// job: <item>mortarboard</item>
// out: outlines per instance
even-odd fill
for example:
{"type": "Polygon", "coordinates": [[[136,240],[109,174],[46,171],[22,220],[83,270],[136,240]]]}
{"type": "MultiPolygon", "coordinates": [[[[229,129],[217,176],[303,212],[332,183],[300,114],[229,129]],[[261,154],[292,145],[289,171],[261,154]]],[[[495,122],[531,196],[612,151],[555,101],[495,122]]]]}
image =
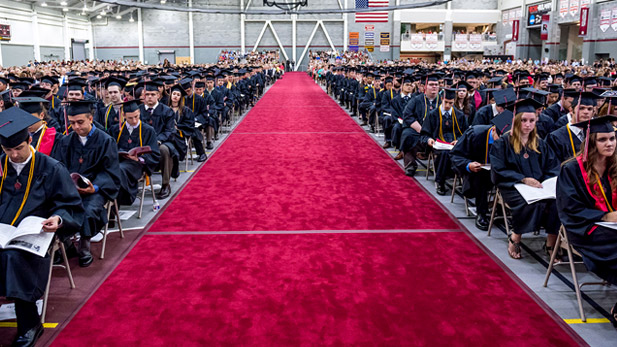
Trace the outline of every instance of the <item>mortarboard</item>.
{"type": "Polygon", "coordinates": [[[444,91],[443,98],[449,100],[454,100],[456,97],[456,93],[459,91],[456,89],[443,89],[444,91]]]}
{"type": "Polygon", "coordinates": [[[495,129],[500,136],[511,129],[512,124],[513,120],[512,114],[509,112],[503,112],[494,117],[491,121],[491,123],[495,125],[495,129]]]}
{"type": "Polygon", "coordinates": [[[7,84],[9,83],[9,79],[5,77],[0,76],[0,83],[7,84]]]}
{"type": "Polygon", "coordinates": [[[34,113],[39,113],[43,111],[43,107],[42,103],[48,103],[48,101],[42,98],[34,96],[24,97],[21,96],[13,99],[18,102],[18,107],[31,114],[34,113]]]}
{"type": "Polygon", "coordinates": [[[21,109],[14,107],[12,107],[0,113],[0,144],[4,147],[9,148],[13,148],[18,146],[25,141],[27,141],[30,136],[27,128],[40,121],[40,119],[21,109]]]}
{"type": "Polygon", "coordinates": [[[122,79],[114,77],[109,77],[105,82],[105,87],[108,88],[111,86],[118,86],[121,91],[125,86],[127,82],[122,79]]]}
{"type": "Polygon", "coordinates": [[[600,98],[599,96],[591,92],[578,92],[572,89],[564,90],[565,96],[573,98],[572,105],[576,105],[595,106],[597,105],[596,100],[600,98]]]}
{"type": "Polygon", "coordinates": [[[544,105],[533,98],[526,99],[520,100],[513,104],[507,107],[508,109],[512,110],[515,115],[519,113],[535,113],[537,109],[541,108],[544,105]]]}
{"type": "Polygon", "coordinates": [[[80,100],[78,101],[70,101],[63,103],[68,106],[66,110],[68,116],[74,116],[82,114],[91,114],[92,106],[93,108],[94,101],[88,100],[80,100]]]}
{"type": "Polygon", "coordinates": [[[581,128],[585,131],[589,128],[589,133],[609,133],[615,131],[612,122],[617,122],[617,116],[609,115],[605,115],[607,116],[598,117],[588,120],[590,121],[585,121],[573,124],[571,125],[581,128]]]}
{"type": "Polygon", "coordinates": [[[139,99],[136,99],[132,100],[121,103],[121,110],[125,113],[129,113],[137,111],[140,109],[140,101],[139,99]]]}
{"type": "Polygon", "coordinates": [[[504,106],[504,107],[515,102],[517,98],[515,93],[513,89],[511,88],[506,88],[508,89],[503,89],[497,90],[493,92],[493,96],[495,101],[495,104],[499,106],[504,106]]]}
{"type": "Polygon", "coordinates": [[[583,85],[586,86],[597,85],[598,83],[595,77],[588,77],[583,79],[583,85]]]}
{"type": "MultiPolygon", "coordinates": [[[[175,85],[170,88],[170,94],[174,92],[175,91],[177,91],[181,93],[181,96],[186,96],[187,94],[187,92],[185,91],[185,87],[181,85],[175,85]]],[[[186,89],[191,88],[189,83],[189,85],[186,89]]]]}
{"type": "Polygon", "coordinates": [[[465,81],[460,81],[454,86],[458,89],[464,88],[468,90],[468,91],[474,88],[471,85],[465,81]]]}
{"type": "Polygon", "coordinates": [[[75,79],[71,80],[67,83],[65,85],[68,89],[70,91],[82,91],[82,88],[86,86],[86,85],[83,80],[79,79],[75,79]]]}

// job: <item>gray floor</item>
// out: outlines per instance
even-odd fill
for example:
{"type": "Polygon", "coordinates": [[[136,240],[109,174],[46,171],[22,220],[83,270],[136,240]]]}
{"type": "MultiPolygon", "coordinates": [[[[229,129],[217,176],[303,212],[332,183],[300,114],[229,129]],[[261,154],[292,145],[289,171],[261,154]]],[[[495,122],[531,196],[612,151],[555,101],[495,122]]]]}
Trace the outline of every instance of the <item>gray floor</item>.
{"type": "MultiPolygon", "coordinates": [[[[522,260],[513,260],[507,253],[507,237],[503,228],[494,227],[491,236],[475,227],[475,220],[466,214],[464,201],[458,194],[451,203],[450,190],[447,196],[436,195],[435,184],[431,176],[426,180],[426,170],[421,166],[414,179],[430,193],[468,229],[475,238],[479,241],[516,275],[521,280],[544,302],[562,318],[591,346],[598,346],[617,345],[617,332],[608,321],[603,313],[593,307],[592,303],[598,305],[600,310],[608,311],[617,301],[617,288],[602,286],[583,286],[583,293],[587,296],[589,301],[582,301],[587,320],[587,324],[581,321],[575,291],[567,285],[573,283],[569,265],[558,265],[557,269],[562,276],[561,280],[554,273],[550,277],[547,288],[543,287],[549,259],[541,249],[545,240],[545,235],[523,235],[523,243],[531,253],[524,250],[522,260]]],[[[577,265],[577,274],[579,283],[601,281],[597,276],[586,271],[583,265],[577,265]]],[[[375,134],[369,131],[369,126],[363,126],[367,133],[381,145],[385,142],[382,134],[375,134]]],[[[516,312],[515,308],[504,308],[504,322],[507,322],[507,314],[525,314],[516,312]]],[[[387,149],[393,158],[398,152],[392,149],[387,149]]],[[[360,118],[352,118],[360,125],[360,118]]],[[[402,170],[402,159],[399,163],[402,170]]]]}
{"type": "MultiPolygon", "coordinates": [[[[589,322],[594,322],[598,319],[604,322],[596,323],[581,323],[575,293],[565,282],[571,282],[571,275],[568,267],[563,265],[558,267],[559,272],[563,275],[563,280],[552,274],[547,289],[542,286],[546,272],[547,257],[541,251],[545,236],[525,236],[523,242],[534,254],[523,252],[523,260],[513,260],[507,254],[507,242],[506,235],[498,228],[494,229],[491,238],[486,233],[475,228],[473,218],[466,217],[464,202],[460,197],[455,196],[454,203],[450,203],[450,196],[436,196],[433,180],[424,178],[425,171],[419,171],[414,179],[423,186],[470,231],[473,236],[485,246],[533,291],[542,300],[561,317],[566,320],[575,331],[587,342],[592,346],[603,346],[617,344],[617,332],[599,311],[593,308],[589,301],[584,301],[583,305],[589,322]]],[[[610,287],[590,286],[583,289],[588,298],[607,311],[617,300],[617,289],[610,287]]],[[[152,210],[152,198],[148,190],[144,203],[142,219],[138,219],[136,214],[123,222],[124,229],[131,230],[142,229],[159,211],[152,210]]],[[[182,173],[176,181],[172,181],[172,197],[201,165],[195,161],[185,172],[185,163],[181,162],[182,173]]],[[[598,281],[597,277],[578,266],[579,282],[598,281]]],[[[208,152],[208,157],[225,141],[228,135],[228,131],[216,141],[214,150],[208,152]]],[[[120,211],[139,211],[139,199],[131,206],[122,206],[120,211]]],[[[516,312],[514,308],[504,308],[504,324],[507,324],[507,314],[525,314],[516,312]]],[[[383,135],[369,133],[378,143],[383,144],[383,135]]],[[[153,181],[155,185],[160,184],[161,176],[155,174],[153,181]]],[[[245,114],[237,119],[232,129],[242,120],[245,114]]],[[[159,201],[161,209],[169,199],[159,201]]],[[[397,154],[393,151],[389,151],[393,157],[397,154]]],[[[358,118],[353,119],[358,122],[358,118]]]]}

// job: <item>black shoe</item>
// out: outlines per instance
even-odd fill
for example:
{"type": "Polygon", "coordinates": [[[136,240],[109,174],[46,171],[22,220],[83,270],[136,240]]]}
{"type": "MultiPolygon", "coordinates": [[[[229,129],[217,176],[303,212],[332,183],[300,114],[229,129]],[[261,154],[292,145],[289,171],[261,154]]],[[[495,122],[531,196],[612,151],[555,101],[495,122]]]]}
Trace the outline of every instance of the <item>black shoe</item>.
{"type": "Polygon", "coordinates": [[[213,145],[212,142],[207,142],[206,145],[206,149],[211,150],[213,149],[213,145]]]}
{"type": "Polygon", "coordinates": [[[414,177],[416,172],[417,168],[410,168],[405,170],[405,174],[410,177],[414,177]]]}
{"type": "Polygon", "coordinates": [[[87,254],[79,257],[79,266],[82,267],[88,267],[93,263],[93,259],[94,259],[91,254],[87,254]]]}
{"type": "Polygon", "coordinates": [[[12,346],[17,347],[27,347],[34,346],[37,340],[40,338],[44,331],[43,325],[40,322],[37,326],[29,330],[24,334],[19,336],[13,341],[12,346]]]}
{"type": "Polygon", "coordinates": [[[60,250],[56,250],[56,251],[54,255],[54,260],[53,264],[55,265],[59,265],[63,264],[64,260],[63,258],[60,250]]]}
{"type": "Polygon", "coordinates": [[[436,193],[439,195],[443,196],[446,195],[448,190],[447,189],[445,186],[445,184],[438,184],[436,189],[436,193]]]}
{"type": "Polygon", "coordinates": [[[207,160],[207,155],[205,154],[203,154],[201,155],[197,158],[198,163],[199,162],[203,162],[207,160]]]}
{"type": "Polygon", "coordinates": [[[475,224],[476,228],[483,231],[487,231],[488,230],[489,222],[487,219],[487,217],[481,214],[478,214],[475,220],[475,224]]]}
{"type": "Polygon", "coordinates": [[[369,124],[368,123],[364,121],[361,123],[361,126],[365,126],[369,124]]]}
{"type": "Polygon", "coordinates": [[[170,196],[171,192],[171,189],[169,185],[163,185],[160,190],[156,195],[156,199],[162,200],[170,196]]]}

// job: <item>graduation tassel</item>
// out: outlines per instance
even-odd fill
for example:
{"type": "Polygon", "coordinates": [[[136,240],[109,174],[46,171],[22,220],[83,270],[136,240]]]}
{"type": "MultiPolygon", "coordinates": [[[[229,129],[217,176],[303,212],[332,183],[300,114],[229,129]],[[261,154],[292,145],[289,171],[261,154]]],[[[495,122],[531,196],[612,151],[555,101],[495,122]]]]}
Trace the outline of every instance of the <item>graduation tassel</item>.
{"type": "Polygon", "coordinates": [[[585,137],[585,144],[583,154],[583,162],[586,162],[588,159],[588,150],[590,131],[590,124],[591,118],[588,122],[588,124],[585,137]]]}

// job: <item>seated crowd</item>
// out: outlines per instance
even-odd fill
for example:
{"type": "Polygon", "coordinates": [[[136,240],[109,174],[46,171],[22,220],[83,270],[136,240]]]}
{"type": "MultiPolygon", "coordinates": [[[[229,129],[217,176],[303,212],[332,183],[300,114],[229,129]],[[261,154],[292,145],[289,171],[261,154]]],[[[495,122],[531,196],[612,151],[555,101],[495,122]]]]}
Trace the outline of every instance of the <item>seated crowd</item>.
{"type": "MultiPolygon", "coordinates": [[[[394,147],[398,152],[395,160],[403,160],[404,172],[413,178],[420,163],[429,158],[434,166],[436,194],[448,195],[447,180],[456,176],[463,179],[462,195],[472,200],[476,208],[475,226],[481,230],[489,230],[489,197],[499,195],[509,209],[512,223],[507,252],[514,259],[521,259],[521,235],[527,233],[539,233],[542,228],[548,234],[543,248],[549,258],[554,251],[559,230],[563,224],[572,245],[582,256],[587,268],[608,282],[617,285],[617,233],[610,226],[596,224],[602,222],[617,222],[617,161],[615,131],[617,123],[617,84],[615,67],[600,64],[595,67],[581,66],[471,63],[434,64],[401,62],[367,63],[335,63],[312,58],[308,73],[354,116],[358,116],[370,132],[381,131],[384,135],[383,149],[394,147]],[[556,198],[527,203],[520,192],[521,185],[542,188],[545,181],[556,177],[556,198]]],[[[617,309],[617,303],[611,312],[614,326],[617,309]]]]}
{"type": "MultiPolygon", "coordinates": [[[[231,125],[233,112],[240,114],[254,104],[267,86],[282,75],[278,62],[264,59],[264,63],[233,65],[222,63],[210,66],[152,67],[136,65],[131,68],[92,63],[41,64],[35,67],[0,69],[0,142],[3,152],[0,158],[0,224],[18,226],[27,216],[43,217],[43,231],[55,233],[79,258],[79,266],[88,267],[93,261],[89,243],[108,223],[106,204],[116,201],[120,205],[132,205],[138,195],[138,182],[160,171],[163,183],[155,198],[164,199],[171,195],[170,180],[180,175],[179,162],[192,155],[188,149],[195,148],[198,163],[207,160],[206,149],[212,149],[222,127],[231,125]],[[73,240],[79,240],[76,247],[73,240]]],[[[43,331],[36,304],[46,288],[51,257],[48,251],[45,257],[17,249],[1,249],[0,254],[0,296],[15,300],[18,331],[14,346],[32,346],[43,331]]]]}

